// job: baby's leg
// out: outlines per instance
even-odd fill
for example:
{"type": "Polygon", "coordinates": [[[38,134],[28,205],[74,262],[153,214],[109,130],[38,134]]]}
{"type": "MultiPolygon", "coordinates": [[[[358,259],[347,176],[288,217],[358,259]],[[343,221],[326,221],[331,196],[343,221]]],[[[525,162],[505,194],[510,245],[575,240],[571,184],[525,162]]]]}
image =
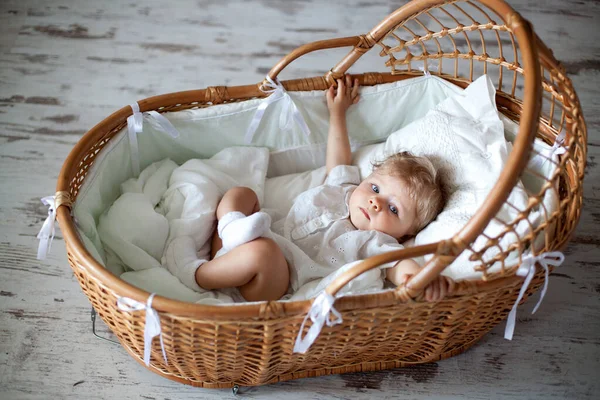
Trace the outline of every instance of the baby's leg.
{"type": "MultiPolygon", "coordinates": [[[[217,220],[221,220],[222,217],[232,211],[238,211],[247,216],[257,212],[260,208],[259,202],[255,192],[251,189],[246,187],[234,187],[226,192],[219,204],[216,212],[217,220]]],[[[222,247],[222,241],[216,229],[213,234],[211,246],[211,259],[213,259],[215,255],[222,247]]]]}
{"type": "MultiPolygon", "coordinates": [[[[217,229],[212,236],[211,260],[201,265],[195,272],[196,282],[202,287],[209,290],[236,287],[247,301],[277,300],[287,291],[289,283],[289,268],[281,250],[273,240],[261,237],[235,247],[223,255],[215,259],[215,254],[222,248],[222,242],[217,229]]],[[[239,212],[246,216],[253,215],[260,210],[259,201],[254,191],[245,187],[236,187],[228,191],[224,196],[218,206],[216,215],[219,222],[224,217],[233,212],[239,212]]],[[[233,230],[238,229],[233,221],[232,226],[233,230]]],[[[237,220],[243,225],[243,218],[237,220]]]]}
{"type": "Polygon", "coordinates": [[[249,301],[277,300],[286,293],[289,283],[289,269],[282,251],[273,240],[262,237],[241,245],[219,257],[203,264],[197,269],[195,274],[196,282],[202,287],[209,290],[233,287],[237,287],[244,298],[249,301]]]}

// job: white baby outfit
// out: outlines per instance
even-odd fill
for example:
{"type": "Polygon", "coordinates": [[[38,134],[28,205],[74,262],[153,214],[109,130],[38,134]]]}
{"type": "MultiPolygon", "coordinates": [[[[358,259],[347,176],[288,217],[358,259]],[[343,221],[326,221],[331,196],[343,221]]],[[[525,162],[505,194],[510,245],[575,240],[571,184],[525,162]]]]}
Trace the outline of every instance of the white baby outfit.
{"type": "MultiPolygon", "coordinates": [[[[376,231],[357,230],[350,221],[348,204],[351,194],[360,182],[359,169],[354,166],[340,165],[330,171],[323,185],[301,193],[295,200],[293,205],[286,217],[273,223],[270,237],[278,243],[290,265],[290,285],[293,293],[308,282],[326,277],[346,264],[386,252],[404,248],[392,236],[376,231]]],[[[382,278],[380,270],[376,269],[371,274],[382,278]]]]}

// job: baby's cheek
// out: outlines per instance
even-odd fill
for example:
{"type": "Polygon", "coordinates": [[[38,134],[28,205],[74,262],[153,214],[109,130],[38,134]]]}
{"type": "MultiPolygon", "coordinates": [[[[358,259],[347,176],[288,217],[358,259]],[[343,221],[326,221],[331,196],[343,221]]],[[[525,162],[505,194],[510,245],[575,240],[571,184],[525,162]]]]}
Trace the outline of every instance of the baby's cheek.
{"type": "Polygon", "coordinates": [[[397,237],[402,236],[402,225],[399,219],[396,218],[396,220],[390,221],[388,221],[388,223],[386,227],[388,232],[387,232],[390,236],[397,237]]]}

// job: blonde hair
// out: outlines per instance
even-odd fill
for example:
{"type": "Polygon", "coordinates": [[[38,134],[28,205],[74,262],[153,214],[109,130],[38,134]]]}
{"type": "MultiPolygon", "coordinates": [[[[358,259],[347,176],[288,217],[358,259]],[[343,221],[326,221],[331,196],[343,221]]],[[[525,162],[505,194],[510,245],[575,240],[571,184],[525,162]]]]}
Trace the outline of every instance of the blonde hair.
{"type": "Polygon", "coordinates": [[[400,152],[386,158],[383,162],[373,162],[373,172],[399,178],[407,185],[409,197],[415,202],[416,210],[415,220],[414,224],[411,228],[413,234],[415,234],[424,228],[442,211],[445,201],[445,192],[440,173],[429,159],[423,156],[416,156],[408,152],[400,152]]]}

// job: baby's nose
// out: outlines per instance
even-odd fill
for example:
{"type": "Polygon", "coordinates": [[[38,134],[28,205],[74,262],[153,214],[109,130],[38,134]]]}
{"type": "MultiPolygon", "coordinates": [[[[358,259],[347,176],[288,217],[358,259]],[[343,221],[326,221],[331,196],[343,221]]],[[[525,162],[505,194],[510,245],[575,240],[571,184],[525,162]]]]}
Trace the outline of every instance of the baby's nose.
{"type": "Polygon", "coordinates": [[[375,197],[370,199],[369,198],[369,203],[372,208],[377,211],[379,211],[381,208],[381,204],[379,199],[375,197]]]}

